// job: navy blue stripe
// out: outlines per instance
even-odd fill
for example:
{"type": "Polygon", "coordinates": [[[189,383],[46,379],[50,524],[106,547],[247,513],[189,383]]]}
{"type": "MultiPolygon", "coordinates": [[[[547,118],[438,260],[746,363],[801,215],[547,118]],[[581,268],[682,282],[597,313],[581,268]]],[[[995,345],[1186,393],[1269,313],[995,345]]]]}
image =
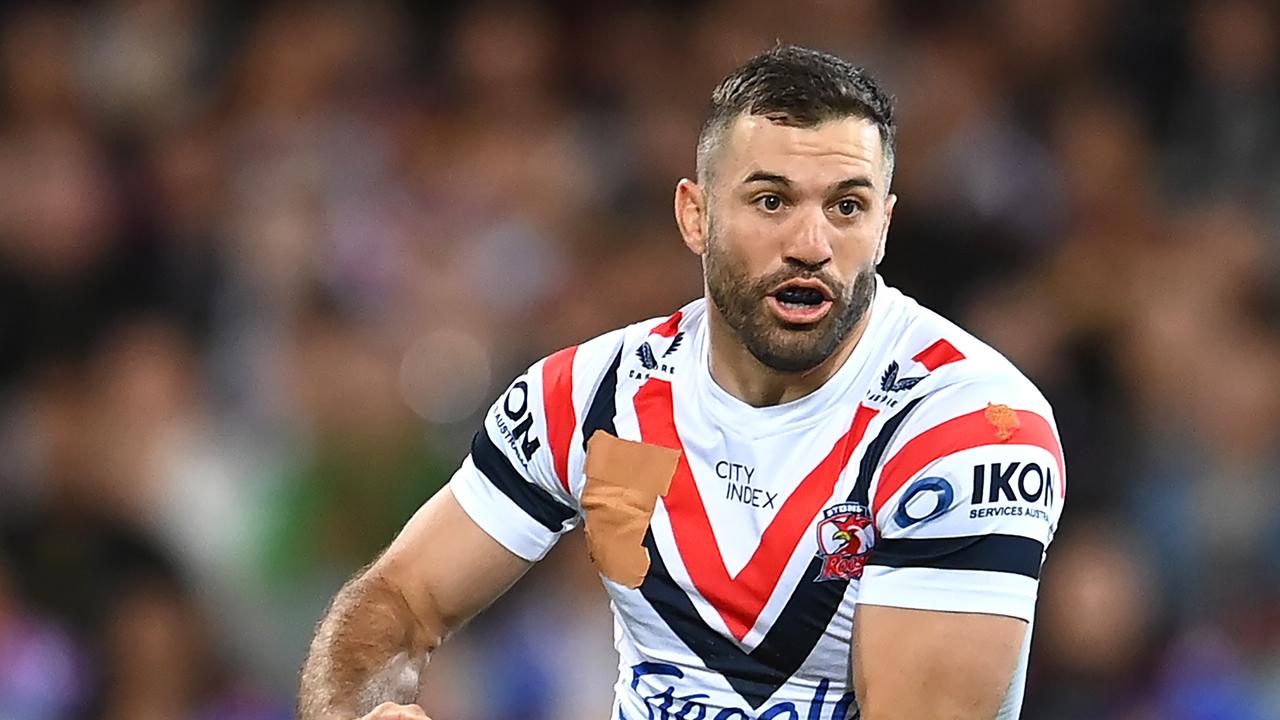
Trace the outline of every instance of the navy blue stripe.
{"type": "Polygon", "coordinates": [[[617,379],[622,353],[620,348],[600,383],[584,417],[582,433],[584,451],[592,435],[598,430],[603,430],[616,437],[616,431],[614,419],[616,414],[616,395],[617,379]]]}
{"type": "Polygon", "coordinates": [[[518,471],[511,461],[493,442],[486,431],[482,430],[475,435],[472,443],[471,454],[475,466],[488,480],[532,518],[552,532],[558,533],[562,531],[565,523],[576,515],[574,510],[558,500],[548,492],[527,479],[518,471]]]}
{"type": "Polygon", "coordinates": [[[870,481],[879,465],[888,446],[898,429],[907,417],[923,398],[923,396],[911,401],[900,411],[886,422],[876,437],[868,446],[860,462],[859,473],[854,489],[850,497],[850,502],[858,502],[869,509],[871,505],[869,495],[870,481]]]}
{"type": "Polygon", "coordinates": [[[1044,544],[1034,539],[1017,535],[992,534],[973,537],[917,539],[880,539],[868,559],[868,564],[896,568],[919,567],[927,568],[990,571],[1016,574],[1039,580],[1044,544]]]}
{"type": "Polygon", "coordinates": [[[711,629],[698,614],[687,592],[673,580],[649,530],[643,544],[649,551],[651,566],[640,592],[673,631],[710,669],[723,675],[736,692],[754,708],[759,708],[790,678],[812,651],[830,621],[848,583],[843,581],[819,583],[814,582],[821,568],[821,562],[817,557],[809,564],[795,592],[770,631],[754,651],[746,653],[727,637],[711,629]]]}

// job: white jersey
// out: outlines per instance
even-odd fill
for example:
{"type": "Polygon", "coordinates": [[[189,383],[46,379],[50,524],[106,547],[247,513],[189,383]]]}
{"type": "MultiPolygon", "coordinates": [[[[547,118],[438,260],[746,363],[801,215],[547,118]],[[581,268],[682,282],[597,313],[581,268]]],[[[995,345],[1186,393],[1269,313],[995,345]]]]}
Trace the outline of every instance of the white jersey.
{"type": "MultiPolygon", "coordinates": [[[[596,431],[683,451],[667,495],[658,502],[645,539],[652,566],[638,590],[604,579],[615,617],[615,643],[621,659],[612,720],[679,718],[691,720],[844,720],[858,716],[849,667],[852,623],[859,603],[931,610],[990,613],[1032,621],[1040,569],[1064,503],[1064,460],[1050,408],[1040,392],[1001,355],[952,323],[879,281],[867,330],[843,366],[822,387],[802,398],[772,407],[751,407],[719,387],[709,373],[705,300],[695,301],[672,316],[617,330],[537,362],[496,401],[450,487],[465,511],[504,547],[530,562],[542,558],[560,536],[580,524],[586,441],[596,431]]],[[[999,719],[1018,718],[1031,633],[999,719]]]]}

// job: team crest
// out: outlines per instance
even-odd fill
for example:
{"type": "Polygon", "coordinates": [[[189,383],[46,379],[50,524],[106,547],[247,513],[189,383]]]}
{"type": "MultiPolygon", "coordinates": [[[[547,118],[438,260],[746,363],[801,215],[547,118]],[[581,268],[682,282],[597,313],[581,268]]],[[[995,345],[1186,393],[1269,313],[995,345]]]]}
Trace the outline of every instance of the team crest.
{"type": "Polygon", "coordinates": [[[818,554],[824,561],[816,581],[860,579],[869,553],[875,543],[875,530],[872,519],[866,507],[858,503],[846,502],[829,507],[823,511],[823,518],[817,525],[818,554]]]}

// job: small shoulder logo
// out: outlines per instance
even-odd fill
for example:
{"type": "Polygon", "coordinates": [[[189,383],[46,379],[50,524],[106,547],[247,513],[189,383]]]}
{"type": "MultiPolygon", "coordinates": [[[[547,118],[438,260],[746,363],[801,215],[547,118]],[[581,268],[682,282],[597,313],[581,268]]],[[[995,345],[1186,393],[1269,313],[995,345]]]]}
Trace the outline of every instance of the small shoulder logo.
{"type": "Polygon", "coordinates": [[[815,582],[838,580],[852,580],[861,578],[868,555],[875,543],[875,530],[871,516],[866,507],[859,503],[847,502],[834,505],[824,510],[822,519],[817,525],[818,556],[823,560],[822,568],[815,582]]]}
{"type": "Polygon", "coordinates": [[[636,354],[639,359],[641,364],[645,369],[652,370],[658,368],[658,362],[650,345],[646,340],[637,350],[636,354]]]}
{"type": "Polygon", "coordinates": [[[880,377],[878,391],[874,385],[868,391],[867,398],[870,402],[882,404],[891,408],[897,406],[899,401],[896,393],[912,389],[922,381],[928,377],[927,373],[923,375],[911,377],[898,377],[901,369],[898,361],[892,360],[880,377]]]}
{"type": "Polygon", "coordinates": [[[891,361],[881,378],[881,387],[884,392],[888,393],[911,389],[927,376],[919,376],[899,379],[898,375],[900,367],[897,361],[891,361]]]}
{"type": "Polygon", "coordinates": [[[1020,427],[1020,420],[1016,412],[1005,404],[995,404],[989,402],[984,412],[984,416],[988,423],[994,428],[997,438],[1002,441],[1008,441],[1020,427]]]}
{"type": "Polygon", "coordinates": [[[660,356],[655,352],[653,341],[647,340],[638,347],[635,353],[643,370],[630,369],[629,374],[634,379],[647,380],[653,372],[670,373],[675,372],[675,365],[669,360],[682,345],[684,338],[684,332],[680,331],[675,335],[660,356]]]}
{"type": "Polygon", "coordinates": [[[667,358],[677,351],[683,342],[685,333],[681,331],[674,336],[672,341],[662,356],[663,358],[667,358]]]}

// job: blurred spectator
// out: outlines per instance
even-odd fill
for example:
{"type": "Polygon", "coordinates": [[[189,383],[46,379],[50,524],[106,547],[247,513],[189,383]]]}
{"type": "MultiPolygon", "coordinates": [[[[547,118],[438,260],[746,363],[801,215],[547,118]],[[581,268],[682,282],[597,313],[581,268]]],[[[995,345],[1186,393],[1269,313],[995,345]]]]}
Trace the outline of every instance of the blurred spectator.
{"type": "Polygon", "coordinates": [[[1275,91],[1280,77],[1280,13],[1275,4],[1261,0],[1228,0],[1196,3],[1187,22],[1192,68],[1189,85],[1175,112],[1169,149],[1169,190],[1177,193],[1194,184],[1197,196],[1239,195],[1249,199],[1277,201],[1280,191],[1280,135],[1274,130],[1280,122],[1280,95],[1275,91]]]}
{"type": "Polygon", "coordinates": [[[106,667],[110,669],[99,716],[107,720],[284,720],[292,715],[290,704],[265,699],[247,680],[216,665],[207,640],[205,624],[180,587],[163,581],[141,584],[118,600],[106,633],[106,667]]]}
{"type": "Polygon", "coordinates": [[[66,716],[82,706],[87,689],[84,685],[85,658],[69,634],[55,624],[39,617],[27,610],[11,586],[2,563],[0,563],[0,716],[14,720],[52,720],[66,716]]]}

